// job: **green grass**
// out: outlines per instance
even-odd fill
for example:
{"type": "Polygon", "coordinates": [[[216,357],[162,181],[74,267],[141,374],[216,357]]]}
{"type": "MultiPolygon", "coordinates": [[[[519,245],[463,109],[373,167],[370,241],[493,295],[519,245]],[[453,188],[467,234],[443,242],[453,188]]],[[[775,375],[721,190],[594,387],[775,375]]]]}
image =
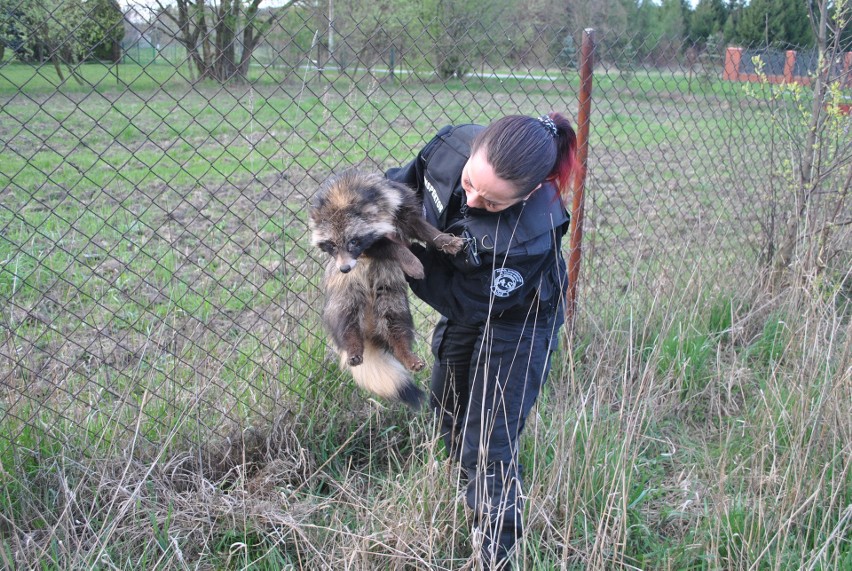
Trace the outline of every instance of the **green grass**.
{"type": "Polygon", "coordinates": [[[117,65],[107,65],[99,63],[90,63],[79,65],[77,70],[84,84],[79,84],[68,72],[66,66],[62,67],[64,81],[59,76],[51,64],[35,65],[12,63],[7,63],[0,70],[0,94],[11,95],[21,91],[31,94],[54,92],[58,88],[72,92],[87,93],[93,88],[102,92],[129,88],[135,90],[153,90],[165,84],[178,84],[188,82],[192,76],[189,68],[186,64],[176,67],[170,64],[155,64],[125,63],[117,65]]]}

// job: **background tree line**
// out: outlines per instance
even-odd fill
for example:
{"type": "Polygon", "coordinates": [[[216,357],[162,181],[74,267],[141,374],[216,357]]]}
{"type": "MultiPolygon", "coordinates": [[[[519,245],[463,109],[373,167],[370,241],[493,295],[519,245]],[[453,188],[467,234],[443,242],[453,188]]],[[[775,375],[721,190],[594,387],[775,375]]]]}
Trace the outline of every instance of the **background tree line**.
{"type": "MultiPolygon", "coordinates": [[[[693,7],[688,0],[414,0],[167,0],[38,0],[0,0],[0,58],[7,49],[24,61],[52,61],[61,75],[60,63],[71,69],[80,62],[95,59],[119,61],[125,30],[155,29],[166,41],[182,45],[198,77],[220,80],[245,80],[255,49],[263,44],[312,53],[318,65],[332,59],[331,64],[344,68],[353,61],[392,65],[397,61],[428,60],[443,78],[464,73],[493,56],[500,61],[542,61],[542,54],[567,67],[575,64],[579,30],[590,27],[598,31],[598,60],[623,66],[633,63],[665,65],[704,51],[719,52],[726,45],[809,48],[814,47],[818,0],[700,0],[693,7]],[[422,23],[423,30],[411,29],[422,23]]],[[[841,33],[840,44],[851,50],[852,26],[829,26],[829,33],[841,33]]],[[[844,6],[845,0],[828,2],[829,16],[844,6]]]]}
{"type": "Polygon", "coordinates": [[[93,59],[119,61],[121,57],[121,41],[124,36],[124,12],[118,0],[0,0],[0,61],[4,57],[7,49],[15,53],[17,58],[24,61],[52,61],[58,66],[59,62],[71,65],[93,59]]]}

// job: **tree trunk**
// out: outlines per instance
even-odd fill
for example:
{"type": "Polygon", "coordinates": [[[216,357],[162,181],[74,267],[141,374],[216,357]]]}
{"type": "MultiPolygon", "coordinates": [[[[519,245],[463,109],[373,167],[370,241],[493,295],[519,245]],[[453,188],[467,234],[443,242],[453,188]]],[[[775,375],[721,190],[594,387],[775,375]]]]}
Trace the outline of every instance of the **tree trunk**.
{"type": "MultiPolygon", "coordinates": [[[[175,0],[177,7],[177,15],[160,0],[156,0],[162,14],[176,25],[176,30],[164,29],[167,33],[185,47],[188,57],[198,72],[198,79],[213,78],[220,82],[233,80],[242,81],[247,78],[251,58],[254,50],[278,16],[273,15],[261,22],[257,18],[262,0],[250,0],[243,15],[243,0],[221,0],[218,4],[204,0],[175,0]],[[242,44],[242,51],[238,61],[236,48],[238,39],[242,44]],[[245,24],[240,31],[240,18],[245,15],[245,24]],[[212,19],[209,30],[207,19],[208,13],[212,19]]],[[[278,15],[294,4],[296,0],[289,0],[277,9],[278,15]]]]}
{"type": "MultiPolygon", "coordinates": [[[[238,78],[242,81],[247,80],[250,61],[254,50],[265,33],[273,23],[274,19],[269,19],[265,22],[259,23],[256,21],[259,5],[262,0],[252,0],[246,9],[245,18],[245,26],[243,30],[242,51],[239,65],[237,71],[238,78]]],[[[288,4],[281,8],[283,10],[293,3],[289,2],[288,4]]]]}
{"type": "Polygon", "coordinates": [[[232,79],[236,71],[235,58],[235,31],[239,18],[240,0],[222,0],[220,5],[215,24],[215,53],[213,67],[213,74],[221,83],[232,79]]]}
{"type": "Polygon", "coordinates": [[[237,78],[241,81],[246,81],[248,76],[248,70],[251,56],[255,47],[256,47],[258,38],[254,36],[254,29],[252,25],[247,24],[243,31],[243,48],[239,64],[236,72],[237,78]]]}
{"type": "Polygon", "coordinates": [[[191,15],[189,9],[192,4],[189,0],[177,0],[178,15],[177,20],[172,19],[178,25],[179,33],[171,34],[186,49],[188,58],[193,62],[198,75],[198,79],[202,79],[207,76],[206,62],[198,50],[197,42],[200,33],[204,30],[206,36],[206,26],[203,14],[204,9],[203,0],[198,0],[191,15]]]}
{"type": "Polygon", "coordinates": [[[60,82],[64,82],[65,78],[62,72],[59,58],[55,52],[51,56],[51,61],[58,76],[60,80],[60,82]]]}
{"type": "Polygon", "coordinates": [[[201,38],[201,54],[200,58],[201,64],[199,71],[201,80],[212,76],[212,66],[214,58],[214,51],[211,46],[212,42],[208,31],[205,14],[204,0],[197,0],[199,8],[198,22],[195,33],[196,38],[201,38]]]}

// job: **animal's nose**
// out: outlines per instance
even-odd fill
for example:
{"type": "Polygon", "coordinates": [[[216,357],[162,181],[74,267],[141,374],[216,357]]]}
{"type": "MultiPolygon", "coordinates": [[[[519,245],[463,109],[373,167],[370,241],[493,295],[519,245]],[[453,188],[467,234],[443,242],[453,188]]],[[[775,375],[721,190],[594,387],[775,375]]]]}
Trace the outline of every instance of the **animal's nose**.
{"type": "Polygon", "coordinates": [[[338,268],[341,273],[348,273],[356,266],[357,260],[356,258],[352,258],[348,256],[338,256],[337,258],[338,268]]]}

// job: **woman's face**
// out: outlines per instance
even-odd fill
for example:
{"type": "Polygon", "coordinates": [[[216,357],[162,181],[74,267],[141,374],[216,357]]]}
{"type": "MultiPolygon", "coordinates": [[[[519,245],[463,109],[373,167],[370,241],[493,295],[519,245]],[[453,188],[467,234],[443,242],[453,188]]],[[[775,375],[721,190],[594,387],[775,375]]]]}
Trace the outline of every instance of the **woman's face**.
{"type": "Polygon", "coordinates": [[[511,183],[498,177],[487,160],[485,150],[480,150],[469,158],[462,172],[461,183],[466,195],[468,207],[482,209],[492,212],[499,212],[525,199],[530,195],[517,196],[517,188],[511,183]]]}

